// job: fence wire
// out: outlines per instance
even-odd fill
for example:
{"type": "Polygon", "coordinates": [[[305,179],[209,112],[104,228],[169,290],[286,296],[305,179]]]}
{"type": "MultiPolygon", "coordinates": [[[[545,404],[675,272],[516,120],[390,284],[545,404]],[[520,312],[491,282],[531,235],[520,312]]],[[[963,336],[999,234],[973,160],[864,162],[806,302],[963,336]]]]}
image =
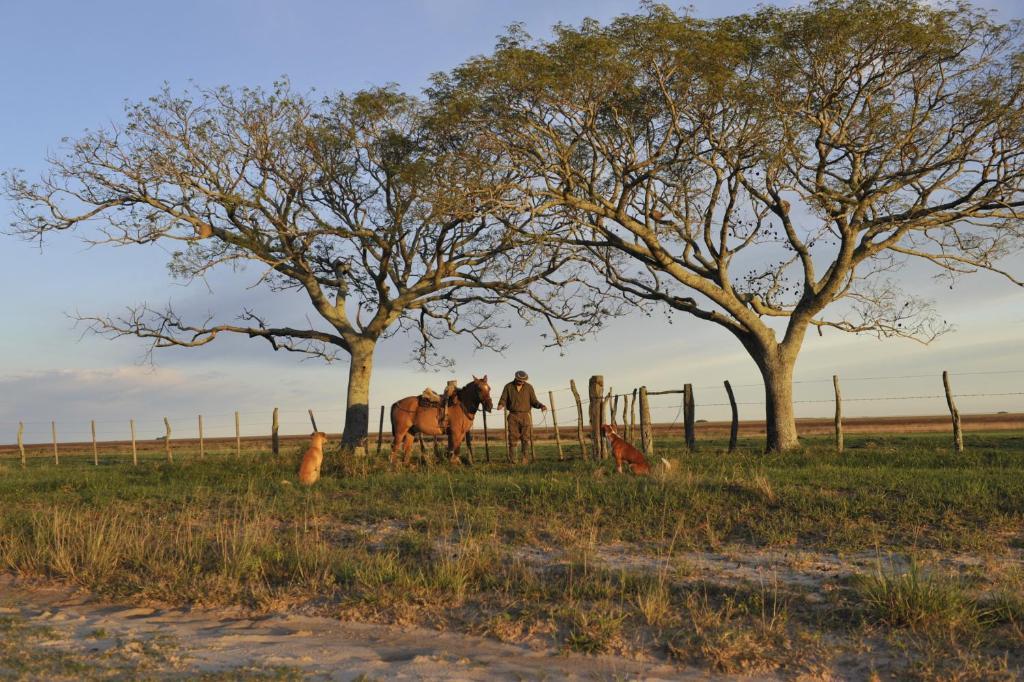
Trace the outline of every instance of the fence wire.
{"type": "MultiPolygon", "coordinates": [[[[53,420],[30,419],[26,420],[0,422],[0,431],[10,435],[0,438],[0,442],[14,443],[19,424],[24,427],[23,440],[34,447],[51,444],[53,420]]],[[[682,389],[668,389],[681,394],[648,395],[649,411],[662,416],[653,421],[673,427],[679,423],[684,411],[682,389]]],[[[272,409],[238,411],[241,437],[269,437],[272,409]]],[[[203,414],[204,436],[213,439],[235,437],[235,411],[203,414]]],[[[279,433],[283,436],[309,433],[308,409],[279,409],[279,433]],[[296,424],[303,425],[296,431],[296,424]]],[[[129,439],[129,418],[119,419],[95,419],[97,441],[125,441],[129,439]]],[[[843,396],[842,403],[859,403],[917,401],[945,401],[945,393],[920,393],[891,396],[843,396]]],[[[560,428],[576,430],[580,425],[577,405],[571,401],[553,410],[551,425],[547,413],[541,415],[539,427],[551,426],[556,415],[560,428]]],[[[146,416],[135,420],[136,437],[139,442],[161,440],[166,432],[163,417],[146,416]]],[[[198,414],[167,416],[172,426],[172,440],[198,438],[198,414]]],[[[69,425],[66,420],[56,424],[58,442],[88,442],[92,437],[90,422],[69,425]]],[[[346,411],[342,406],[313,410],[319,427],[330,432],[340,431],[346,411]]],[[[896,375],[840,377],[843,383],[923,379],[935,379],[939,376],[933,373],[896,375]]],[[[953,392],[954,399],[1017,398],[1024,396],[1024,391],[953,392]]],[[[1024,375],[1024,368],[1007,370],[951,372],[949,377],[1024,375]]],[[[579,388],[583,412],[583,427],[589,429],[589,403],[588,386],[584,382],[579,388]]],[[[640,399],[633,388],[626,392],[602,395],[602,399],[611,397],[625,400],[627,405],[640,399]]],[[[833,404],[836,398],[830,397],[796,399],[792,402],[797,405],[833,404]]],[[[572,393],[569,387],[535,389],[541,399],[549,393],[559,394],[572,393]]],[[[731,407],[728,401],[704,402],[697,400],[697,409],[731,407]]],[[[830,378],[794,380],[793,385],[833,384],[830,378]]],[[[491,427],[496,430],[504,429],[504,415],[492,413],[489,417],[491,427]]],[[[380,407],[370,412],[370,429],[372,437],[376,437],[380,407]]],[[[764,406],[764,399],[736,400],[736,406],[764,406]]],[[[694,386],[694,391],[724,390],[723,384],[694,386]]],[[[764,388],[761,383],[731,385],[735,389],[764,388]]],[[[619,405],[614,420],[622,420],[624,407],[619,405]]],[[[390,429],[390,421],[385,414],[385,428],[390,429]]],[[[474,428],[482,428],[479,419],[474,428]]]]}

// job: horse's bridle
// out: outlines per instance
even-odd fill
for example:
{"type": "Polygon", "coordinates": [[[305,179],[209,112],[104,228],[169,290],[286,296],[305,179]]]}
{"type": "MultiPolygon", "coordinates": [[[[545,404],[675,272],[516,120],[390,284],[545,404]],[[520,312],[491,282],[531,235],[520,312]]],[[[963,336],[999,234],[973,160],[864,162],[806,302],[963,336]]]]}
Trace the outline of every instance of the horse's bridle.
{"type": "Polygon", "coordinates": [[[456,392],[463,410],[470,419],[473,419],[483,402],[480,397],[480,390],[477,386],[476,381],[472,381],[464,387],[456,392]],[[475,404],[472,409],[469,408],[468,403],[463,397],[462,392],[468,390],[472,387],[473,395],[475,404]]]}

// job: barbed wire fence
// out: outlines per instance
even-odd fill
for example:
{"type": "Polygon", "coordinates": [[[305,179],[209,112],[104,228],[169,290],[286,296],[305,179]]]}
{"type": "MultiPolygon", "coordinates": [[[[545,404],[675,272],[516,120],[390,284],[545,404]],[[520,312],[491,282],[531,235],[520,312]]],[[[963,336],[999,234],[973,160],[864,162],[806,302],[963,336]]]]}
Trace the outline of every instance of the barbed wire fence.
{"type": "MultiPolygon", "coordinates": [[[[266,447],[269,440],[275,453],[279,451],[279,438],[300,439],[309,434],[307,426],[315,414],[322,424],[340,424],[347,410],[339,408],[217,412],[195,415],[146,416],[140,419],[97,419],[85,424],[70,424],[42,419],[0,423],[0,431],[15,437],[10,445],[0,445],[0,458],[51,458],[58,465],[62,454],[74,456],[91,456],[97,465],[101,447],[104,457],[129,455],[137,464],[139,451],[173,459],[175,441],[187,442],[192,452],[198,440],[198,456],[241,453],[243,440],[248,447],[266,447]]],[[[631,388],[623,393],[604,388],[603,377],[595,374],[581,397],[576,386],[536,389],[538,396],[547,396],[552,407],[534,420],[541,437],[556,440],[560,460],[567,449],[572,456],[606,458],[606,445],[599,428],[604,424],[621,427],[624,438],[637,443],[651,456],[654,451],[654,430],[666,433],[681,429],[685,445],[693,448],[696,424],[713,420],[695,418],[696,409],[722,423],[730,422],[730,449],[735,448],[741,408],[764,407],[764,397],[745,395],[737,401],[733,392],[763,392],[763,383],[715,384],[663,389],[631,388]],[[725,407],[732,413],[726,420],[725,407]]],[[[818,406],[834,410],[837,447],[842,450],[842,405],[881,402],[893,404],[912,402],[929,414],[941,414],[943,405],[948,409],[955,444],[962,450],[961,417],[955,402],[997,399],[1006,414],[1024,413],[1024,391],[968,390],[958,393],[950,388],[950,380],[977,377],[1024,375],[1024,369],[943,373],[943,392],[910,392],[898,395],[839,395],[839,376],[794,380],[794,388],[832,387],[834,394],[805,397],[792,401],[797,407],[818,406]]],[[[370,409],[369,453],[378,453],[388,448],[390,426],[386,408],[378,407],[381,416],[376,424],[377,411],[370,409]]],[[[480,421],[490,420],[490,432],[479,422],[474,425],[477,440],[486,433],[484,448],[491,443],[506,445],[503,416],[492,412],[480,421]]],[[[938,378],[933,374],[905,374],[841,378],[843,383],[859,386],[869,383],[938,378]]],[[[745,411],[743,424],[763,423],[764,413],[745,411]]]]}

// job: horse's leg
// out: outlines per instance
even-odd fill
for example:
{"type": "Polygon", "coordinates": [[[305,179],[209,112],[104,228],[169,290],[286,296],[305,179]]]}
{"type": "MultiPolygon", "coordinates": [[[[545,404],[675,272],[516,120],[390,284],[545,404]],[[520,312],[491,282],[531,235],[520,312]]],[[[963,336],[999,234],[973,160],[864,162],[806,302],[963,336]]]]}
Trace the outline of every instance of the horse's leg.
{"type": "Polygon", "coordinates": [[[394,464],[396,463],[396,458],[400,450],[404,433],[401,428],[397,426],[397,420],[393,418],[392,423],[391,446],[389,456],[389,463],[394,464]]]}
{"type": "Polygon", "coordinates": [[[397,427],[392,435],[391,451],[389,457],[389,462],[393,464],[397,463],[397,458],[401,450],[405,433],[398,428],[397,427]]]}
{"type": "Polygon", "coordinates": [[[462,421],[459,414],[449,414],[449,424],[445,433],[447,437],[447,457],[452,464],[459,464],[459,433],[462,429],[462,421]]]}
{"type": "Polygon", "coordinates": [[[421,459],[425,465],[429,468],[432,464],[430,457],[428,456],[423,438],[423,433],[418,431],[417,436],[421,459]]]}
{"type": "Polygon", "coordinates": [[[465,442],[467,449],[467,458],[470,465],[474,465],[474,455],[472,435],[472,423],[470,423],[468,428],[465,433],[465,442]]]}
{"type": "Polygon", "coordinates": [[[461,463],[459,455],[461,440],[461,424],[458,429],[455,424],[451,423],[448,432],[448,454],[451,464],[461,463]]]}
{"type": "Polygon", "coordinates": [[[407,430],[402,437],[401,447],[403,458],[403,466],[409,466],[411,462],[411,454],[414,438],[411,432],[407,430]]]}
{"type": "Polygon", "coordinates": [[[398,464],[400,453],[404,455],[405,464],[408,465],[408,455],[405,447],[405,442],[416,416],[415,409],[409,410],[400,406],[404,402],[408,402],[403,399],[392,406],[391,415],[392,436],[391,451],[389,458],[391,464],[398,464]]]}

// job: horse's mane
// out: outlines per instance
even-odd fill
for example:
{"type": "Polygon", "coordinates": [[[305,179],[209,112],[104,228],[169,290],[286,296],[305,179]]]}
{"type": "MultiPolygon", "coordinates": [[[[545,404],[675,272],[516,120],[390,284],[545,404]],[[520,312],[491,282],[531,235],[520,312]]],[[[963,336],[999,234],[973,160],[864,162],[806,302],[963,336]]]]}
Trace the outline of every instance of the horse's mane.
{"type": "Polygon", "coordinates": [[[456,391],[462,404],[468,406],[472,404],[474,407],[479,401],[479,391],[476,380],[472,380],[456,391]]]}

